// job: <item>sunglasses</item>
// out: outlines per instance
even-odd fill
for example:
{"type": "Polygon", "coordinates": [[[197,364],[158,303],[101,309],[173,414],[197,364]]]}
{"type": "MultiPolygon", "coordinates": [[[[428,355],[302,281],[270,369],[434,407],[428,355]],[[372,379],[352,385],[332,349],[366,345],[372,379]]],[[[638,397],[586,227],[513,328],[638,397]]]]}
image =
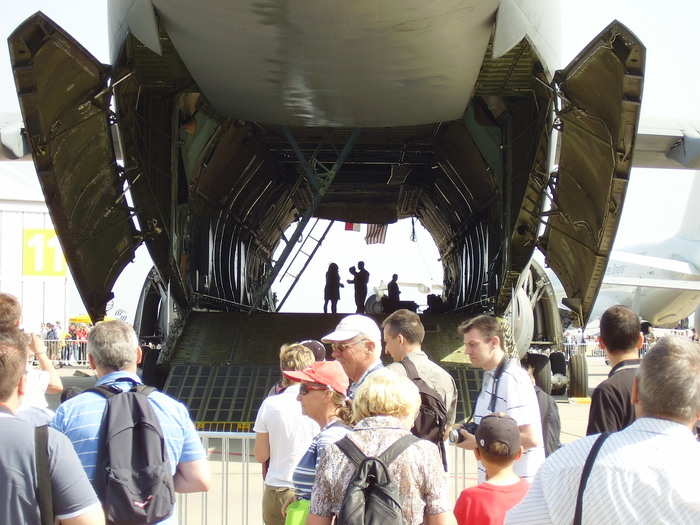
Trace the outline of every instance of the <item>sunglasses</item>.
{"type": "Polygon", "coordinates": [[[310,383],[301,383],[299,392],[302,396],[312,391],[321,391],[330,390],[330,387],[326,385],[310,383]]]}
{"type": "Polygon", "coordinates": [[[368,340],[366,339],[361,339],[359,340],[354,342],[348,343],[334,343],[331,345],[333,350],[342,353],[350,348],[368,340]]]}

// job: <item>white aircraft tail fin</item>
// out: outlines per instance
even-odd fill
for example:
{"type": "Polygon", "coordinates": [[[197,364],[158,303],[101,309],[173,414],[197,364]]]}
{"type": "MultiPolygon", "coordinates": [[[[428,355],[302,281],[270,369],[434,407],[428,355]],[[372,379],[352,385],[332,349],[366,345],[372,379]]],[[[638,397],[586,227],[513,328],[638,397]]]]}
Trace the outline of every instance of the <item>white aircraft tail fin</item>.
{"type": "Polygon", "coordinates": [[[700,241],[700,171],[695,173],[693,182],[687,199],[684,217],[678,231],[677,236],[689,241],[700,241]]]}

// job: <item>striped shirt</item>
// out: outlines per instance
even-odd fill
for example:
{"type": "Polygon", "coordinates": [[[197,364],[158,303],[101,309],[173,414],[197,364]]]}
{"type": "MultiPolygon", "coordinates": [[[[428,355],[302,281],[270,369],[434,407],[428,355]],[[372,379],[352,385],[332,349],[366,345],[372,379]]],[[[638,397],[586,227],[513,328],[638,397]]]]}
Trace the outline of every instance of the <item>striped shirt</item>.
{"type": "Polygon", "coordinates": [[[293,484],[298,498],[310,500],[313,486],[316,476],[316,470],[319,458],[328,445],[332,444],[344,437],[352,428],[340,421],[336,420],[325,426],[317,436],[315,436],[307,451],[297,465],[293,474],[293,484]]]}
{"type": "MultiPolygon", "coordinates": [[[[661,419],[644,417],[639,419],[625,429],[610,435],[597,455],[587,483],[583,499],[582,523],[590,525],[604,523],[700,524],[700,492],[698,482],[700,470],[700,447],[689,428],[678,423],[661,419]]],[[[585,437],[565,446],[550,456],[538,473],[526,498],[508,513],[506,523],[523,525],[572,523],[581,473],[588,454],[598,435],[585,437]]]]}
{"type": "MultiPolygon", "coordinates": [[[[94,481],[98,451],[99,431],[107,400],[99,394],[91,392],[85,392],[68,400],[59,406],[51,425],[66,435],[72,443],[90,481],[94,481]]],[[[205,459],[205,453],[185,405],[158,391],[154,391],[148,398],[158,419],[165,439],[166,450],[174,476],[177,464],[205,459]]],[[[122,371],[108,373],[97,381],[95,385],[113,384],[124,390],[128,390],[133,386],[133,382],[123,379],[128,378],[141,384],[140,378],[134,374],[122,371]]],[[[175,513],[161,524],[176,523],[175,513]]]]}
{"type": "MultiPolygon", "coordinates": [[[[540,446],[525,450],[520,460],[514,462],[514,470],[517,475],[531,482],[545,458],[539,407],[533,384],[528,374],[520,365],[518,360],[509,360],[506,364],[497,387],[495,408],[492,412],[503,412],[514,419],[519,426],[530,425],[540,446]]],[[[474,415],[474,422],[478,424],[482,418],[490,413],[489,408],[493,391],[493,382],[496,369],[484,372],[483,384],[477,400],[474,415]]],[[[483,466],[479,461],[478,466],[478,484],[486,481],[486,474],[483,466]]]]}

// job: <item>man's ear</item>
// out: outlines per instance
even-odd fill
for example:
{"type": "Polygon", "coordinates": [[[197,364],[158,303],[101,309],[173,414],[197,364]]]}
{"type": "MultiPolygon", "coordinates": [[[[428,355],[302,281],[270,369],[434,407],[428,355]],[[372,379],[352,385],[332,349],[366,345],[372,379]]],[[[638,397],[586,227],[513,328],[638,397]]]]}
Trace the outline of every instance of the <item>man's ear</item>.
{"type": "Polygon", "coordinates": [[[18,382],[17,387],[18,396],[21,398],[21,397],[25,396],[26,390],[27,379],[27,375],[26,374],[22,374],[18,382]]]}
{"type": "Polygon", "coordinates": [[[502,347],[502,342],[499,336],[493,335],[490,342],[495,346],[503,348],[502,347]]]}
{"type": "Polygon", "coordinates": [[[644,343],[644,337],[642,333],[640,332],[638,336],[638,339],[636,344],[636,348],[637,350],[641,349],[644,343]]]}
{"type": "Polygon", "coordinates": [[[597,341],[598,345],[601,349],[606,350],[606,346],[602,338],[599,336],[598,338],[597,336],[597,341]]]}
{"type": "Polygon", "coordinates": [[[514,457],[514,458],[516,461],[520,459],[523,453],[523,449],[524,450],[522,446],[520,446],[519,449],[514,457]]]}
{"type": "Polygon", "coordinates": [[[136,349],[136,363],[137,365],[141,363],[142,362],[143,354],[142,350],[141,349],[139,345],[136,349]]]}
{"type": "Polygon", "coordinates": [[[96,364],[93,356],[89,353],[87,354],[88,360],[88,364],[91,370],[96,370],[96,364]]]}

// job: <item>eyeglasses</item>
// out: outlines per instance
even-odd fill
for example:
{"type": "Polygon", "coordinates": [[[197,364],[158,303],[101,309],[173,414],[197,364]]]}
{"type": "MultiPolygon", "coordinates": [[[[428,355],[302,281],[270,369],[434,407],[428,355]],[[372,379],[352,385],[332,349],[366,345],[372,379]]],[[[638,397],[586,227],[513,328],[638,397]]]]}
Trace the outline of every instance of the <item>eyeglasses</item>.
{"type": "Polygon", "coordinates": [[[301,383],[299,393],[303,396],[307,394],[311,391],[319,391],[330,390],[329,386],[321,384],[309,383],[301,383]]]}
{"type": "Polygon", "coordinates": [[[357,345],[362,342],[368,341],[368,339],[360,339],[360,340],[348,343],[334,343],[331,345],[333,350],[339,353],[342,353],[350,348],[357,345]]]}

